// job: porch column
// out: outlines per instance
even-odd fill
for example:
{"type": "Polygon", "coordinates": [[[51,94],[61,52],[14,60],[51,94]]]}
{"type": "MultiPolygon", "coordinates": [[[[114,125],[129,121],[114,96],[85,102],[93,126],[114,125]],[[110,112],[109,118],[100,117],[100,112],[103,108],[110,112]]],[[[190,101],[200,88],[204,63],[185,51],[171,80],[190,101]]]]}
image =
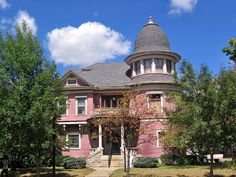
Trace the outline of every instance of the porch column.
{"type": "Polygon", "coordinates": [[[103,126],[99,125],[99,148],[102,148],[102,127],[103,126]]]}

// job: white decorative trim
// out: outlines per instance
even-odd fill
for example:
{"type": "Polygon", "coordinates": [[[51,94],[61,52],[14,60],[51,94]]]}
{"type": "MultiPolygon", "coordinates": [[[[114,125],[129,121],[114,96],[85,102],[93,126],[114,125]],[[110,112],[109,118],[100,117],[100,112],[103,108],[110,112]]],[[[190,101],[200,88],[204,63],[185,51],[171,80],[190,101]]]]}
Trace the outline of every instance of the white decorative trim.
{"type": "Polygon", "coordinates": [[[59,125],[76,125],[83,124],[87,124],[87,122],[81,122],[72,121],[68,122],[58,122],[59,125]]]}

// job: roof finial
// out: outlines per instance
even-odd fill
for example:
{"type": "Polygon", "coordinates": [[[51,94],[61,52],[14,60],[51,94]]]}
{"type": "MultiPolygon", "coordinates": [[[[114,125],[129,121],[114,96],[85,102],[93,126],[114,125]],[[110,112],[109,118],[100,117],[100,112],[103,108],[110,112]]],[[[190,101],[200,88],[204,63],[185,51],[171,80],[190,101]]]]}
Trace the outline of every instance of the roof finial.
{"type": "Polygon", "coordinates": [[[152,16],[149,16],[148,24],[154,24],[152,16]]]}

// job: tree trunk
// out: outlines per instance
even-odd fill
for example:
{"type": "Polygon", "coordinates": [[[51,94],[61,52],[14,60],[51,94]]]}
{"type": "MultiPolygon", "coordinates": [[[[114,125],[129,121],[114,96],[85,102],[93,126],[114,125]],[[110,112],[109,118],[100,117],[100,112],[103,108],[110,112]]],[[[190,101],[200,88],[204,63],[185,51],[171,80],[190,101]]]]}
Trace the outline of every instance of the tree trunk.
{"type": "Polygon", "coordinates": [[[53,138],[53,153],[52,164],[53,162],[52,176],[55,177],[56,171],[55,173],[56,168],[55,170],[56,163],[55,165],[56,161],[55,163],[56,153],[56,149],[55,145],[56,141],[55,126],[55,116],[53,119],[53,131],[54,129],[53,138]]]}
{"type": "Polygon", "coordinates": [[[127,172],[127,168],[126,159],[126,149],[124,145],[124,172],[127,172]]]}
{"type": "Polygon", "coordinates": [[[131,150],[129,146],[127,149],[128,151],[128,155],[127,153],[128,158],[127,156],[128,159],[127,164],[128,162],[127,167],[127,177],[130,177],[130,150],[131,150]]]}
{"type": "Polygon", "coordinates": [[[37,177],[40,177],[39,164],[39,151],[37,147],[35,155],[36,164],[36,167],[37,177]]]}
{"type": "Polygon", "coordinates": [[[213,177],[213,151],[211,151],[210,154],[210,176],[213,177]]]}
{"type": "Polygon", "coordinates": [[[236,162],[236,146],[232,146],[231,151],[232,149],[232,160],[235,164],[236,162]]]}

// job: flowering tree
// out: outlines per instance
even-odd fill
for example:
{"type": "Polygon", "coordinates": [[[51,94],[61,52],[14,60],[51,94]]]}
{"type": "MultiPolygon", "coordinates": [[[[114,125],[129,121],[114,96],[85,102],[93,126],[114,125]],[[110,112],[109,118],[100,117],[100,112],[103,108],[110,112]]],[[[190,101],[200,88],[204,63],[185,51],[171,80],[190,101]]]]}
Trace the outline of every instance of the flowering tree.
{"type": "Polygon", "coordinates": [[[119,102],[119,107],[115,108],[116,109],[104,108],[100,109],[96,114],[99,115],[99,118],[93,120],[92,123],[96,125],[103,125],[103,131],[107,132],[110,136],[113,141],[116,141],[116,139],[113,135],[113,132],[120,131],[120,128],[122,132],[121,137],[124,141],[123,140],[124,154],[124,166],[125,172],[127,168],[127,175],[130,176],[130,153],[133,147],[136,147],[138,144],[153,141],[156,137],[151,132],[151,124],[153,123],[152,119],[156,118],[161,116],[161,114],[155,107],[155,106],[149,109],[148,106],[147,96],[145,92],[135,91],[134,89],[125,92],[119,102]],[[138,141],[138,135],[145,135],[145,139],[138,141]],[[127,165],[126,162],[126,151],[127,153],[127,165]]]}

